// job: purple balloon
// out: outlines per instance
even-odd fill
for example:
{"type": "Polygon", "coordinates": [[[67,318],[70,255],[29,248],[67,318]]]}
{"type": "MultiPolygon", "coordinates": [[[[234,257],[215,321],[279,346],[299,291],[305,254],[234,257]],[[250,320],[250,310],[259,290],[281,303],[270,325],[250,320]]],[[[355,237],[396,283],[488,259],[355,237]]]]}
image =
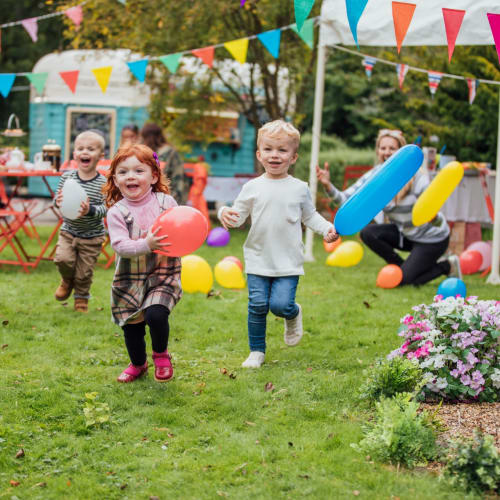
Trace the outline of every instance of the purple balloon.
{"type": "Polygon", "coordinates": [[[221,227],[216,227],[210,231],[206,240],[207,245],[215,247],[219,247],[227,245],[230,239],[230,235],[229,231],[221,227]]]}

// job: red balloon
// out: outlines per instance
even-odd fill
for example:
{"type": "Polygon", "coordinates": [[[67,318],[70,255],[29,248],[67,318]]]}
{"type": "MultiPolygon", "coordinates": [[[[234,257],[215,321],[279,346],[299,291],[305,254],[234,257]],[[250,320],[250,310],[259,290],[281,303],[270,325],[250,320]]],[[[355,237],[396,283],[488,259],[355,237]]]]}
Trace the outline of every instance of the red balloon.
{"type": "Polygon", "coordinates": [[[401,269],[398,265],[390,264],[383,267],[379,272],[377,278],[376,283],[377,287],[389,289],[397,287],[401,282],[403,278],[403,274],[401,269]]]}
{"type": "Polygon", "coordinates": [[[472,274],[478,272],[482,264],[482,256],[480,252],[476,250],[467,250],[462,252],[460,256],[460,264],[461,270],[463,274],[472,274]]]}
{"type": "Polygon", "coordinates": [[[194,208],[187,206],[176,206],[166,210],[158,217],[153,225],[153,232],[158,226],[160,229],[156,236],[169,236],[161,241],[172,245],[153,252],[172,257],[178,257],[187,255],[193,252],[203,244],[208,234],[208,224],[206,219],[201,212],[194,208]]]}
{"type": "Polygon", "coordinates": [[[324,240],[323,241],[323,245],[326,252],[331,253],[342,243],[342,239],[340,236],[338,239],[332,242],[328,243],[324,240]]]}
{"type": "Polygon", "coordinates": [[[235,262],[242,271],[243,271],[243,266],[241,262],[237,257],[233,256],[227,256],[222,259],[223,260],[229,260],[235,262]]]}

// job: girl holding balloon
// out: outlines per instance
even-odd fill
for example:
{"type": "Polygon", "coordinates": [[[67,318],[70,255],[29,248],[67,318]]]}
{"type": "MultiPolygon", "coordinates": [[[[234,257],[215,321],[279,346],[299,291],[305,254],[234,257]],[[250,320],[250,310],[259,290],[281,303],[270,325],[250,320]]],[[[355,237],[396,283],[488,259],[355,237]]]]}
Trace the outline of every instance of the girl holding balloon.
{"type": "Polygon", "coordinates": [[[179,258],[166,256],[169,245],[167,236],[156,235],[161,228],[152,229],[154,222],[162,212],[178,205],[169,192],[169,182],[162,174],[157,155],[148,146],[135,144],[119,149],[112,161],[106,183],[103,189],[109,210],[107,218],[110,242],[117,255],[116,267],[112,287],[112,316],[115,323],[122,327],[126,346],[131,362],[118,378],[118,382],[126,383],[134,381],[145,374],[148,368],[145,339],[146,324],[151,334],[153,352],[152,356],[155,367],[155,379],[159,382],[169,381],[173,375],[171,357],[168,351],[169,327],[169,316],[182,294],[180,282],[181,263],[179,258]],[[166,252],[161,254],[156,251],[166,252]]]}
{"type": "MultiPolygon", "coordinates": [[[[450,230],[445,218],[440,212],[431,222],[416,226],[412,222],[412,209],[418,198],[424,191],[430,182],[427,176],[419,170],[416,175],[405,185],[395,197],[382,211],[388,223],[372,224],[364,227],[360,234],[362,241],[373,251],[389,264],[394,264],[400,267],[402,271],[401,285],[409,284],[420,285],[428,282],[442,275],[461,277],[459,258],[453,255],[445,259],[440,259],[448,247],[450,230]],[[395,250],[411,252],[405,261],[395,250]]],[[[365,174],[354,184],[344,191],[338,190],[331,182],[327,163],[323,169],[316,167],[317,176],[335,202],[341,205],[375,175],[392,154],[405,145],[406,141],[401,131],[384,129],[379,132],[376,143],[376,153],[379,164],[365,174]]]]}

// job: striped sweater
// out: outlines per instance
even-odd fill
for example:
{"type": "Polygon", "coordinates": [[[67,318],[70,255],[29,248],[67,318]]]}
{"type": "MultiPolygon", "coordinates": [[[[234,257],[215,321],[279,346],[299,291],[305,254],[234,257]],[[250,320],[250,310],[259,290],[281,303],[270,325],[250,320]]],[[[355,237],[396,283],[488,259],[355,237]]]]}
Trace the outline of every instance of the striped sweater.
{"type": "MultiPolygon", "coordinates": [[[[412,241],[420,243],[434,243],[442,241],[449,236],[450,230],[445,218],[443,214],[439,212],[433,220],[420,226],[414,226],[412,222],[412,209],[418,198],[423,192],[429,184],[428,176],[419,170],[414,176],[412,187],[405,197],[397,204],[392,199],[383,210],[390,223],[396,224],[401,235],[412,241]]],[[[356,192],[380,170],[383,164],[376,166],[365,174],[355,183],[344,191],[340,191],[330,183],[329,194],[337,204],[342,204],[356,192]]]]}
{"type": "Polygon", "coordinates": [[[78,170],[68,170],[63,173],[60,179],[57,190],[59,192],[63,187],[66,180],[73,179],[77,181],[87,194],[90,202],[90,209],[87,215],[73,220],[69,219],[63,217],[63,223],[60,230],[68,232],[75,237],[88,239],[103,235],[106,231],[104,226],[103,219],[106,215],[106,210],[102,188],[106,181],[105,177],[98,173],[93,179],[87,180],[82,180],[78,175],[78,170]]]}

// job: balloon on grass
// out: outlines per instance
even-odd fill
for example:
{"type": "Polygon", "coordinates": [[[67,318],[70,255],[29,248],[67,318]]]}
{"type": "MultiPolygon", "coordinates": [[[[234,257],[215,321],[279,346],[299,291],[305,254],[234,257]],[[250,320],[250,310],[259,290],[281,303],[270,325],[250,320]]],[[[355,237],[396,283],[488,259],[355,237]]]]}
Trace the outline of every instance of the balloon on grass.
{"type": "Polygon", "coordinates": [[[214,270],[215,278],[218,284],[225,288],[236,289],[240,289],[245,288],[245,280],[242,271],[236,263],[228,259],[224,259],[215,266],[214,270]]]}
{"type": "Polygon", "coordinates": [[[181,260],[182,265],[181,270],[181,285],[184,292],[189,293],[197,293],[195,292],[207,293],[212,289],[213,283],[213,274],[210,266],[204,258],[194,255],[186,255],[181,260]]]}
{"type": "Polygon", "coordinates": [[[349,267],[357,265],[361,260],[363,256],[363,248],[361,244],[355,241],[345,241],[339,245],[337,249],[327,257],[326,264],[330,266],[345,267],[349,267]]]}
{"type": "Polygon", "coordinates": [[[192,207],[186,206],[177,206],[168,209],[159,216],[153,225],[153,231],[160,228],[156,236],[168,236],[161,242],[170,243],[171,245],[162,249],[155,250],[156,253],[173,257],[185,256],[193,252],[202,245],[207,236],[208,228],[207,220],[200,211],[192,207]]]}
{"type": "Polygon", "coordinates": [[[340,236],[337,240],[332,242],[328,243],[324,240],[323,241],[323,246],[326,252],[331,253],[336,250],[336,248],[342,243],[342,239],[340,236]]]}
{"type": "Polygon", "coordinates": [[[479,271],[482,265],[482,256],[480,252],[476,250],[467,250],[462,252],[459,258],[460,262],[460,266],[462,273],[467,275],[475,273],[479,271]]]}
{"type": "Polygon", "coordinates": [[[482,271],[486,269],[491,266],[492,256],[492,249],[491,242],[481,241],[476,241],[471,244],[467,247],[466,251],[477,251],[481,254],[482,258],[482,262],[479,271],[482,271]]]}
{"type": "Polygon", "coordinates": [[[422,164],[423,154],[420,148],[415,145],[406,145],[393,154],[374,175],[361,186],[339,209],[335,217],[334,224],[338,233],[342,235],[350,235],[359,231],[364,227],[379,213],[410,180],[422,164]]]}
{"type": "Polygon", "coordinates": [[[401,282],[403,278],[403,274],[402,269],[398,266],[394,264],[390,264],[383,267],[379,272],[376,281],[376,286],[382,288],[389,289],[397,287],[401,282]]]}
{"type": "Polygon", "coordinates": [[[78,182],[74,179],[67,179],[64,183],[62,190],[62,200],[60,208],[61,213],[65,218],[74,220],[74,219],[78,218],[80,211],[81,203],[87,200],[88,196],[86,192],[78,182]]]}
{"type": "Polygon", "coordinates": [[[207,245],[215,247],[219,247],[226,246],[230,239],[230,232],[225,229],[221,227],[217,227],[212,229],[208,235],[207,240],[207,245]]]}
{"type": "Polygon", "coordinates": [[[243,266],[241,262],[237,257],[233,256],[227,256],[222,259],[223,260],[228,260],[233,262],[237,264],[241,271],[243,271],[243,266]]]}
{"type": "Polygon", "coordinates": [[[438,295],[444,296],[443,298],[460,296],[464,298],[466,297],[466,286],[464,282],[458,278],[447,278],[439,285],[438,290],[438,295]]]}
{"type": "Polygon", "coordinates": [[[432,220],[436,215],[463,178],[464,172],[462,164],[456,161],[452,161],[445,166],[436,176],[418,199],[412,209],[412,221],[415,226],[419,226],[432,220]]]}

